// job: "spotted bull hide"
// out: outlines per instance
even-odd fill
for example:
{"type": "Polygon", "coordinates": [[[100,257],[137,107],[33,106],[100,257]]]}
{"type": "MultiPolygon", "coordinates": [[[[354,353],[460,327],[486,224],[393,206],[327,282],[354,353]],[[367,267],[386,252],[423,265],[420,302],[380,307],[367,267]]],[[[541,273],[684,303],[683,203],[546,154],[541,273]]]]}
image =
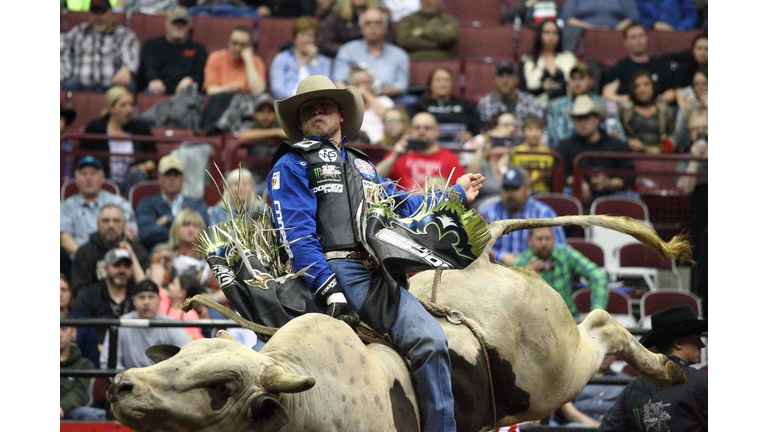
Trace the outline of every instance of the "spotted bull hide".
{"type": "MultiPolygon", "coordinates": [[[[107,394],[117,420],[139,432],[159,431],[212,432],[312,432],[319,431],[394,432],[418,431],[420,422],[413,384],[406,363],[397,352],[381,344],[364,345],[347,324],[322,314],[308,314],[294,319],[280,329],[259,353],[241,345],[223,331],[214,339],[198,339],[180,349],[166,346],[151,347],[147,354],[158,363],[150,367],[127,370],[117,375],[107,394]]],[[[449,341],[456,420],[459,431],[481,431],[547,416],[579,393],[597,370],[605,354],[616,354],[643,375],[663,386],[686,381],[680,368],[663,355],[649,352],[605,311],[593,310],[581,324],[576,325],[563,299],[534,272],[525,268],[507,268],[482,257],[464,269],[442,272],[435,302],[462,312],[468,325],[454,324],[443,318],[437,318],[449,341]],[[468,327],[476,328],[487,349],[487,362],[479,340],[468,327]]],[[[430,299],[434,272],[423,272],[411,278],[410,289],[420,299],[430,299]]],[[[507,228],[497,226],[491,245],[507,228]]]]}

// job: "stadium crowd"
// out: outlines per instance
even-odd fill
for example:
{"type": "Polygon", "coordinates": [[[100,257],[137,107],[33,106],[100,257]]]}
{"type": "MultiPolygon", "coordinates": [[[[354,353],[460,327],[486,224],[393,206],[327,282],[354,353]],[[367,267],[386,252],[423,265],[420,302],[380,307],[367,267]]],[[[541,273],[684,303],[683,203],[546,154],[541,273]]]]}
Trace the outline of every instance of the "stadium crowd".
{"type": "MultiPolygon", "coordinates": [[[[483,173],[486,186],[472,207],[488,219],[557,216],[557,211],[538,198],[555,192],[575,197],[585,212],[600,197],[617,196],[642,201],[669,195],[690,208],[671,226],[690,231],[695,256],[690,291],[704,301],[698,317],[706,317],[707,277],[707,0],[497,0],[491,18],[477,16],[460,0],[221,0],[62,0],[60,41],[61,165],[62,197],[60,215],[62,318],[137,317],[189,320],[220,317],[203,307],[183,314],[178,305],[189,293],[202,293],[227,304],[203,256],[194,249],[194,238],[211,224],[227,220],[226,209],[235,194],[250,210],[262,210],[269,201],[265,180],[271,156],[286,136],[277,120],[273,102],[295,94],[298,82],[311,75],[326,75],[337,87],[356,86],[363,96],[366,111],[360,132],[346,142],[371,154],[379,172],[413,191],[423,188],[425,175],[453,182],[466,171],[483,173]],[[508,41],[484,40],[511,49],[491,57],[462,47],[462,38],[482,29],[505,30],[508,41]],[[221,167],[228,186],[223,197],[207,186],[207,169],[216,174],[221,167]],[[198,21],[211,16],[226,24],[207,30],[198,21]],[[658,40],[676,40],[674,47],[659,47],[658,40]],[[282,23],[281,32],[269,32],[269,23],[282,23]],[[608,152],[595,157],[578,157],[586,152],[608,152]]],[[[570,230],[559,229],[531,239],[527,231],[499,240],[493,251],[503,265],[528,265],[557,286],[577,320],[583,317],[569,295],[585,281],[553,269],[579,262],[578,276],[588,276],[594,293],[591,308],[606,308],[608,287],[606,274],[565,241],[570,230]]],[[[147,343],[181,343],[211,334],[192,327],[185,330],[122,334],[119,344],[138,344],[121,351],[118,367],[132,367],[147,343]]],[[[97,329],[100,360],[92,347],[70,348],[92,329],[62,326],[62,369],[87,354],[95,368],[106,368],[105,328],[97,329]]],[[[92,405],[82,387],[62,405],[61,419],[103,419],[105,412],[76,408],[92,405]]],[[[586,418],[571,404],[563,414],[571,422],[586,418]]],[[[608,408],[583,422],[596,427],[608,408]]]]}

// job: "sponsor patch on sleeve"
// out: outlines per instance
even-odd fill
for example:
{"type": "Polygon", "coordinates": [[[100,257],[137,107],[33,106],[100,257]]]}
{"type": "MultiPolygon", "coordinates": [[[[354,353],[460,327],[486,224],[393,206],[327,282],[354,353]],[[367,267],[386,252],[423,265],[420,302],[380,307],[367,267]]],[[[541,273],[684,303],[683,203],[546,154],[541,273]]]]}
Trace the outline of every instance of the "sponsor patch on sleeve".
{"type": "Polygon", "coordinates": [[[370,162],[357,158],[354,161],[354,165],[359,172],[367,179],[374,179],[376,176],[376,172],[374,166],[370,162]]]}
{"type": "Polygon", "coordinates": [[[277,190],[280,189],[280,171],[277,171],[273,173],[271,181],[272,187],[273,190],[277,190]]]}

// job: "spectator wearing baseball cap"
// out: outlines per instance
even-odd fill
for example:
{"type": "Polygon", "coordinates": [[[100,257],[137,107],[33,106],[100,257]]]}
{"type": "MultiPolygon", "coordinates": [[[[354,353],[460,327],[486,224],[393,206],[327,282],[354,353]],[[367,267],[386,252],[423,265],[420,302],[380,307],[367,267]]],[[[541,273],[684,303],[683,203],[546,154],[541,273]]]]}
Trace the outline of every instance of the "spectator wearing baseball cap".
{"type": "Polygon", "coordinates": [[[205,226],[209,224],[207,217],[207,203],[201,198],[193,198],[182,194],[182,188],[185,168],[180,158],[172,153],[161,158],[158,165],[158,181],[161,189],[157,194],[144,198],[139,202],[136,208],[136,216],[138,223],[141,241],[145,248],[149,251],[157,245],[168,241],[171,224],[178,213],[183,209],[192,209],[201,214],[205,220],[205,226]]]}
{"type": "Polygon", "coordinates": [[[611,158],[585,158],[580,164],[580,168],[586,170],[596,170],[583,176],[581,185],[574,185],[574,161],[580,153],[589,151],[594,152],[630,153],[629,148],[626,143],[615,138],[599,128],[606,115],[605,105],[595,101],[587,95],[580,95],[574,99],[571,115],[575,126],[574,135],[562,141],[557,149],[563,157],[567,185],[572,188],[574,194],[578,193],[585,205],[589,205],[593,199],[602,196],[614,194],[639,198],[639,194],[634,191],[634,165],[631,159],[611,158]]]}
{"type": "Polygon", "coordinates": [[[139,75],[139,90],[146,90],[150,93],[172,95],[196,82],[198,89],[202,89],[205,65],[208,55],[207,51],[204,45],[191,39],[192,24],[188,10],[182,6],[176,6],[165,11],[165,34],[148,40],[142,45],[139,75]]]}
{"type": "MultiPolygon", "coordinates": [[[[597,104],[607,105],[605,99],[595,91],[596,77],[592,69],[586,63],[577,63],[571,71],[567,81],[568,93],[551,101],[547,108],[547,124],[550,148],[556,149],[561,141],[573,135],[575,128],[571,113],[575,97],[587,95],[597,104]]],[[[607,115],[601,126],[609,135],[622,141],[626,141],[626,136],[620,120],[617,114],[614,112],[607,115]]]]}
{"type": "Polygon", "coordinates": [[[690,366],[701,362],[701,350],[706,346],[702,340],[702,334],[707,331],[708,325],[707,321],[699,318],[689,305],[681,305],[668,308],[657,312],[651,316],[651,329],[641,338],[640,343],[649,348],[654,347],[681,368],[686,378],[686,383],[662,387],[641,376],[634,378],[624,389],[616,402],[605,416],[600,426],[599,431],[616,431],[643,432],[651,430],[692,431],[706,431],[708,427],[708,373],[690,366]]]}
{"type": "MultiPolygon", "coordinates": [[[[529,175],[524,167],[511,166],[502,175],[500,196],[498,200],[489,202],[480,207],[479,212],[489,223],[497,220],[510,219],[549,218],[557,217],[556,212],[548,205],[531,197],[531,183],[529,175]]],[[[529,230],[521,230],[502,236],[493,247],[492,251],[497,261],[510,267],[520,254],[527,249],[529,230]]],[[[559,244],[566,244],[563,227],[554,227],[555,242],[559,244]]]]}
{"type": "Polygon", "coordinates": [[[100,208],[107,204],[114,204],[120,206],[125,214],[127,234],[129,238],[135,238],[138,233],[135,214],[130,204],[125,198],[102,189],[105,178],[102,163],[96,158],[90,155],[79,159],[75,167],[74,182],[77,187],[78,192],[60,203],[60,244],[72,257],[76,253],[80,246],[87,242],[92,234],[97,231],[97,221],[100,208]]]}
{"type": "Polygon", "coordinates": [[[281,142],[288,138],[277,120],[277,115],[274,106],[275,98],[269,93],[265,92],[256,97],[254,110],[252,116],[253,122],[246,127],[235,133],[239,144],[243,146],[247,146],[248,154],[252,156],[271,156],[274,152],[274,147],[278,146],[281,142]]]}
{"type": "MultiPolygon", "coordinates": [[[[521,74],[519,66],[511,61],[505,60],[496,64],[494,70],[494,91],[483,96],[478,100],[477,109],[485,129],[491,124],[493,117],[501,113],[508,112],[513,113],[516,119],[523,119],[530,116],[545,117],[544,108],[535,96],[519,89],[521,74]]],[[[520,144],[523,140],[522,128],[518,128],[515,137],[514,145],[520,144]]]]}

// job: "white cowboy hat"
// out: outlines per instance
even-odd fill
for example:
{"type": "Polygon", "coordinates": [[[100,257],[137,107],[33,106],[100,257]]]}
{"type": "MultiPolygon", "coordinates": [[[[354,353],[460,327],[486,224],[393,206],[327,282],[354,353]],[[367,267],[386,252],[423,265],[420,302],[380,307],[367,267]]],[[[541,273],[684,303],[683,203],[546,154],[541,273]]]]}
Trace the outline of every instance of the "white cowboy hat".
{"type": "Polygon", "coordinates": [[[341,125],[342,135],[352,139],[358,133],[363,121],[364,106],[362,97],[357,87],[349,86],[344,89],[338,89],[328,77],[320,75],[314,75],[303,79],[298,85],[295,95],[283,100],[275,101],[274,105],[278,121],[290,140],[298,142],[302,140],[304,135],[301,129],[298,113],[299,107],[308,100],[320,97],[327,97],[337,102],[341,110],[346,112],[345,120],[341,125]]]}

